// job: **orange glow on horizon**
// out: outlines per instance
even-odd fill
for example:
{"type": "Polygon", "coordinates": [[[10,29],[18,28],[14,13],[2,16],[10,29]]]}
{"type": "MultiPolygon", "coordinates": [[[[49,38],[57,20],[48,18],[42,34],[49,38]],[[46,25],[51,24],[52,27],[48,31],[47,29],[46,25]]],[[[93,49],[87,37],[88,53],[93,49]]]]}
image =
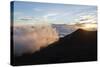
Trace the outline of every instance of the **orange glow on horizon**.
{"type": "Polygon", "coordinates": [[[91,31],[96,30],[97,26],[97,24],[87,23],[89,24],[84,24],[81,26],[79,26],[79,28],[89,31],[91,31]]]}

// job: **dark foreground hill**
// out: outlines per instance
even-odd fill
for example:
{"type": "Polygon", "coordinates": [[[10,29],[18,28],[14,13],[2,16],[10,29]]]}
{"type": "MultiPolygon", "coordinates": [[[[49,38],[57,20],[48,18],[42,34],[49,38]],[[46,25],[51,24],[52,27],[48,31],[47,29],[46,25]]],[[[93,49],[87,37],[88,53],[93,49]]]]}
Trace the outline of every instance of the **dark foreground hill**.
{"type": "Polygon", "coordinates": [[[22,56],[18,57],[14,57],[14,61],[13,65],[28,65],[39,64],[43,64],[58,63],[73,62],[88,61],[96,61],[97,59],[97,31],[87,31],[80,29],[78,29],[78,30],[68,35],[63,38],[62,38],[58,41],[52,44],[45,48],[43,48],[39,51],[32,54],[23,54],[22,56]]]}

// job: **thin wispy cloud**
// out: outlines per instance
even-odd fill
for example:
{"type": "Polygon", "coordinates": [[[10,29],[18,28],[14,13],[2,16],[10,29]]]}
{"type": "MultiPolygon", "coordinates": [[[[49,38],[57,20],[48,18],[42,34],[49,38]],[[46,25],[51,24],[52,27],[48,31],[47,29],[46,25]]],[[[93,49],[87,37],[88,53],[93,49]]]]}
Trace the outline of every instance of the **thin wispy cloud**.
{"type": "Polygon", "coordinates": [[[53,17],[59,14],[56,13],[52,13],[50,14],[50,13],[43,16],[45,18],[53,17]]]}
{"type": "Polygon", "coordinates": [[[33,17],[25,16],[23,17],[18,18],[18,20],[27,21],[29,21],[33,19],[33,17]]]}
{"type": "Polygon", "coordinates": [[[80,16],[80,18],[76,19],[75,18],[75,22],[82,23],[97,23],[97,18],[94,16],[90,15],[86,15],[84,16],[80,16]]]}

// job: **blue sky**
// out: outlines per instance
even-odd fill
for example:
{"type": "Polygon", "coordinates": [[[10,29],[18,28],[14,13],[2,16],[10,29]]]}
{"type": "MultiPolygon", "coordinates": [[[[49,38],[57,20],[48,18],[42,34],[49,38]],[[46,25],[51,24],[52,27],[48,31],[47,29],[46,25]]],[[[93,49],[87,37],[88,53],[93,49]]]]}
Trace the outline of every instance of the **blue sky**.
{"type": "Polygon", "coordinates": [[[97,18],[97,7],[95,6],[79,5],[63,4],[55,4],[45,3],[29,2],[25,2],[15,1],[14,4],[14,23],[21,23],[19,24],[23,23],[25,24],[36,23],[40,23],[46,21],[44,22],[50,23],[63,24],[67,24],[74,23],[79,20],[83,17],[85,16],[86,18],[87,16],[93,19],[97,18]]]}

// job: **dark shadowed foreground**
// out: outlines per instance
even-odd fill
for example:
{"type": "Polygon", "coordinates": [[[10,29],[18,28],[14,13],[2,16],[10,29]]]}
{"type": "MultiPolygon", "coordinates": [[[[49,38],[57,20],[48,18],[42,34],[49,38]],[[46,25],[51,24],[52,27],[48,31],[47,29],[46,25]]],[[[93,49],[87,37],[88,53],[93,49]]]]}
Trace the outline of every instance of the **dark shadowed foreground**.
{"type": "Polygon", "coordinates": [[[14,59],[14,62],[12,62],[12,65],[30,65],[39,64],[43,64],[58,63],[73,62],[88,61],[96,61],[97,59],[97,31],[87,31],[80,29],[78,29],[78,30],[62,38],[58,41],[52,44],[45,48],[43,48],[39,51],[32,54],[24,54],[21,56],[16,57],[12,58],[14,59]]]}

